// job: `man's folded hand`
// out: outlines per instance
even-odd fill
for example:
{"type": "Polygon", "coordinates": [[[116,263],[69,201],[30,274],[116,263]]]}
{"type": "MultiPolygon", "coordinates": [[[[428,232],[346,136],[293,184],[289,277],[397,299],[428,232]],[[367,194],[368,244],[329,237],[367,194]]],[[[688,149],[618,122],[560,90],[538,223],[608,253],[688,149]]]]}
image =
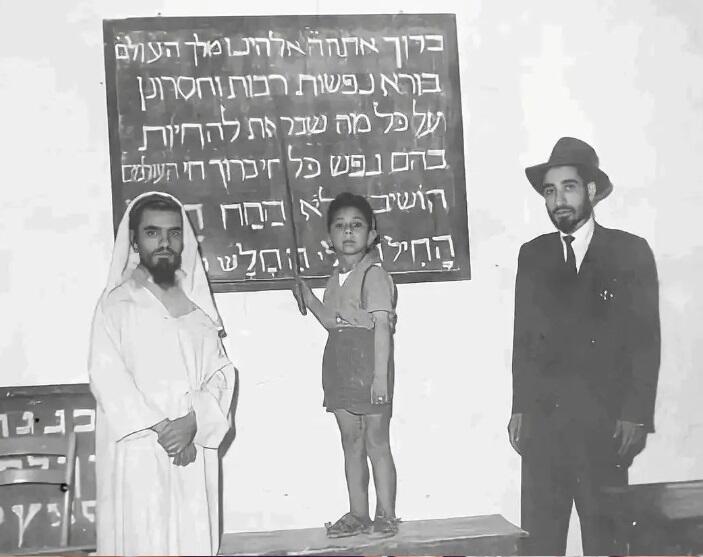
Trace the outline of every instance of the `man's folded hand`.
{"type": "Polygon", "coordinates": [[[171,421],[164,427],[158,435],[158,442],[166,451],[169,456],[175,456],[186,448],[193,440],[197,430],[197,427],[194,410],[184,416],[171,421]]]}
{"type": "Polygon", "coordinates": [[[186,466],[190,464],[195,461],[197,453],[195,445],[191,443],[187,446],[174,457],[173,464],[177,466],[186,466]]]}

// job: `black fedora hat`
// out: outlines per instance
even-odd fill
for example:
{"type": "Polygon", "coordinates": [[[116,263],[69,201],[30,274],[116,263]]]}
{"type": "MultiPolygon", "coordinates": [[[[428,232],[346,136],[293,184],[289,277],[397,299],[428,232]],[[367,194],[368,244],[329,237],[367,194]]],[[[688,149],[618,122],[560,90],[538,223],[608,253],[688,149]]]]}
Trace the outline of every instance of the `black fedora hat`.
{"type": "Polygon", "coordinates": [[[613,186],[607,174],[599,168],[599,160],[594,149],[587,143],[578,139],[570,137],[562,137],[557,141],[547,162],[526,168],[525,173],[529,181],[537,192],[541,194],[543,185],[543,178],[548,169],[559,166],[577,166],[589,170],[593,174],[596,187],[594,202],[598,202],[606,197],[612,192],[613,186]]]}

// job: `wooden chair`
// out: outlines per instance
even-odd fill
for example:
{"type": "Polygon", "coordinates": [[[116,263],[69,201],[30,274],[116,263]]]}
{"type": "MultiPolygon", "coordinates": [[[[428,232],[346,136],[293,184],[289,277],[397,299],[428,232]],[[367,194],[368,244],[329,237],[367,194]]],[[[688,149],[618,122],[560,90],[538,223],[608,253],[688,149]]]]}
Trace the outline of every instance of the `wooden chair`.
{"type": "Polygon", "coordinates": [[[39,468],[7,469],[0,472],[0,486],[22,484],[38,484],[57,485],[63,493],[63,510],[60,526],[60,548],[49,548],[38,550],[31,550],[32,555],[41,552],[55,552],[59,549],[68,549],[72,507],[76,458],[76,437],[74,432],[70,432],[66,437],[21,437],[0,439],[0,457],[16,457],[40,455],[45,456],[62,456],[67,459],[63,469],[43,469],[39,468]]]}

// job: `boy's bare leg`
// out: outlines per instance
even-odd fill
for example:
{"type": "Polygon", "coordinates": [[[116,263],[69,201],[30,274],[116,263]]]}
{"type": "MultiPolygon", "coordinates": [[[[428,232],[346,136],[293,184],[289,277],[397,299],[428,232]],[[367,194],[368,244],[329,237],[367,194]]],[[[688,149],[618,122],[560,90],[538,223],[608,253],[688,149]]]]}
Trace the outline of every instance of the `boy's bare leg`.
{"type": "Polygon", "coordinates": [[[375,414],[373,415],[365,415],[363,419],[365,423],[365,441],[366,451],[371,461],[377,498],[376,516],[383,516],[387,518],[395,518],[396,483],[397,483],[396,470],[391,452],[389,432],[390,414],[375,414]]]}
{"type": "Polygon", "coordinates": [[[368,497],[369,473],[365,443],[365,425],[362,417],[343,410],[336,410],[334,413],[339,427],[345,459],[345,472],[350,504],[350,512],[362,520],[369,521],[368,510],[369,506],[368,497]]]}

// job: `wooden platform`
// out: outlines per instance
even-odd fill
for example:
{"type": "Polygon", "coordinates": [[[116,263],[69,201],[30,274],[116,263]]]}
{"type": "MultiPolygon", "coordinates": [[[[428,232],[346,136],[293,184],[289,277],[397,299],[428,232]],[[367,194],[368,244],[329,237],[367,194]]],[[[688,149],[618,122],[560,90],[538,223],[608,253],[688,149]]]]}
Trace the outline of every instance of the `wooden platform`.
{"type": "Polygon", "coordinates": [[[401,522],[398,534],[392,538],[377,540],[365,535],[339,539],[328,539],[324,528],[316,528],[262,532],[230,533],[223,536],[220,555],[516,555],[518,539],[528,535],[499,515],[483,516],[401,522]]]}

